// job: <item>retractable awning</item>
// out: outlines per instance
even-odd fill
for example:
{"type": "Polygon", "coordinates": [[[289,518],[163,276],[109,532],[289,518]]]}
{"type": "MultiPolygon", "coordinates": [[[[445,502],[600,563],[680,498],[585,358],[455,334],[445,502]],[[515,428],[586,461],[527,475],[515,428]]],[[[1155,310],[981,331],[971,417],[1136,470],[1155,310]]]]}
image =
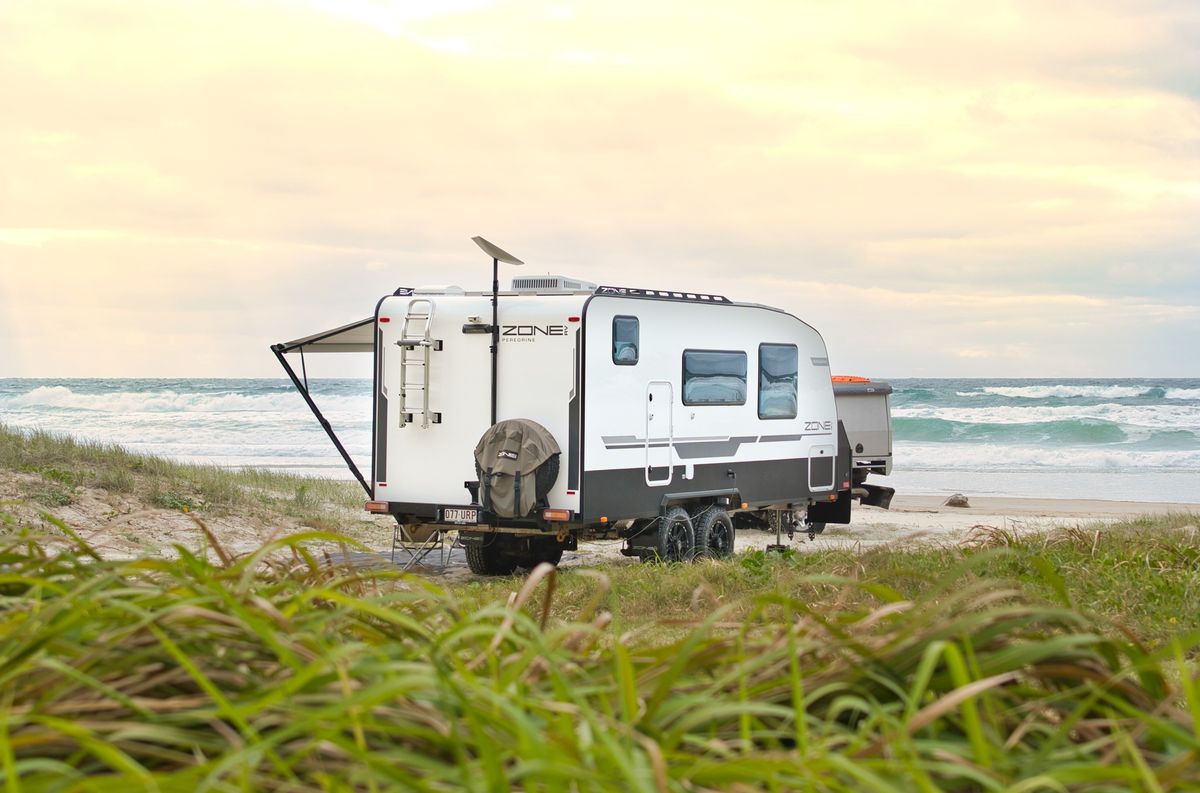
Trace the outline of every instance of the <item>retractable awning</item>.
{"type": "Polygon", "coordinates": [[[372,352],[374,348],[373,325],[373,318],[369,317],[352,323],[290,341],[275,345],[274,349],[282,353],[300,351],[306,353],[331,353],[372,352]]]}
{"type": "Polygon", "coordinates": [[[306,353],[370,353],[374,351],[374,317],[370,317],[358,321],[287,342],[276,344],[271,347],[273,353],[355,477],[369,497],[373,494],[370,486],[328,421],[315,403],[309,389],[306,367],[304,361],[306,353]],[[299,377],[284,355],[298,351],[302,371],[299,377]]]}

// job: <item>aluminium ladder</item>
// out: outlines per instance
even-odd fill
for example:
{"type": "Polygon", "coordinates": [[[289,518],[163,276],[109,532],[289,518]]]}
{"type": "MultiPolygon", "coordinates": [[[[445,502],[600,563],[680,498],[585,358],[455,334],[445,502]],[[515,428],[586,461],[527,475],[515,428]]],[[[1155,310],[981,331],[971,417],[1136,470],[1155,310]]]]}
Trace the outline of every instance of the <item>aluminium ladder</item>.
{"type": "Polygon", "coordinates": [[[435,309],[433,302],[427,299],[414,299],[409,304],[402,328],[400,340],[395,343],[401,347],[399,425],[401,429],[419,416],[422,428],[428,428],[430,423],[441,423],[441,414],[429,410],[430,352],[441,349],[441,341],[429,338],[435,309]],[[420,407],[410,403],[410,392],[420,392],[420,407]],[[419,377],[415,380],[410,377],[410,370],[419,370],[419,377]]]}

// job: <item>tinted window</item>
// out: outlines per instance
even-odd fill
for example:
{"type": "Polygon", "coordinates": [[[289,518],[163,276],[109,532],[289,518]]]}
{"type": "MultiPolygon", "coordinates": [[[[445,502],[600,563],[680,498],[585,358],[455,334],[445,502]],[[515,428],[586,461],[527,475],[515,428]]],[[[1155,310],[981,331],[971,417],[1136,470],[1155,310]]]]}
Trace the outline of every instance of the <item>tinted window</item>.
{"type": "Polygon", "coordinates": [[[747,356],[745,352],[735,351],[696,351],[690,350],[683,353],[683,404],[688,405],[740,405],[745,403],[747,388],[747,356]]]}
{"type": "Polygon", "coordinates": [[[639,358],[639,322],[636,317],[618,316],[613,318],[613,337],[612,360],[616,365],[635,365],[639,358]]]}
{"type": "Polygon", "coordinates": [[[759,348],[759,395],[758,412],[760,418],[796,418],[798,398],[797,391],[798,361],[798,351],[796,345],[762,344],[759,348]]]}

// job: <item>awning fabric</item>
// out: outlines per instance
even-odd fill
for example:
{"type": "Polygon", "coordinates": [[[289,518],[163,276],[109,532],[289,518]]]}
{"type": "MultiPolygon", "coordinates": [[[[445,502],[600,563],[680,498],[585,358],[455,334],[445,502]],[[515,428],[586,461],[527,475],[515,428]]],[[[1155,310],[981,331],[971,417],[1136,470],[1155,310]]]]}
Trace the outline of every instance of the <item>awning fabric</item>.
{"type": "Polygon", "coordinates": [[[374,348],[374,321],[372,316],[355,322],[277,345],[276,349],[283,353],[299,351],[306,353],[329,353],[372,352],[374,348]]]}

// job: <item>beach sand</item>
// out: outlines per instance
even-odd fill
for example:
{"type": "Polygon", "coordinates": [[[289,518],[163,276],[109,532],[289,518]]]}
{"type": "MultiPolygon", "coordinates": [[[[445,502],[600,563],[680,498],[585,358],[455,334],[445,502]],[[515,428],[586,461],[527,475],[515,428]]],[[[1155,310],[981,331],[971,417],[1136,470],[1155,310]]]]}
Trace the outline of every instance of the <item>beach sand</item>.
{"type": "Polygon", "coordinates": [[[1195,513],[1200,517],[1200,504],[1156,503],[1071,499],[984,497],[969,497],[969,508],[944,506],[945,497],[896,495],[889,510],[855,506],[850,526],[830,525],[820,537],[828,542],[874,544],[902,541],[909,536],[961,541],[978,525],[1019,532],[1045,529],[1055,526],[1070,526],[1117,522],[1148,514],[1195,513]]]}
{"type": "MultiPolygon", "coordinates": [[[[850,525],[829,524],[825,532],[811,539],[804,533],[783,536],[783,544],[800,552],[840,548],[864,551],[890,543],[935,542],[958,543],[969,541],[972,533],[984,527],[1020,533],[1062,526],[1089,526],[1127,520],[1146,514],[1193,513],[1200,524],[1200,504],[1088,500],[973,497],[968,492],[969,508],[944,506],[945,497],[896,495],[889,510],[855,505],[850,525]]],[[[302,523],[286,518],[245,512],[184,514],[179,511],[152,507],[135,499],[93,488],[75,488],[72,505],[53,507],[6,500],[39,481],[33,474],[0,471],[0,499],[28,525],[44,524],[40,513],[49,513],[73,528],[101,554],[115,559],[147,553],[173,554],[176,543],[195,550],[206,543],[195,519],[199,516],[226,550],[234,554],[251,552],[271,538],[307,529],[302,523]]],[[[392,524],[387,518],[356,512],[344,515],[350,534],[377,552],[352,554],[362,564],[390,564],[392,524]]],[[[639,562],[620,555],[621,541],[582,542],[578,551],[564,553],[562,567],[639,562]]],[[[434,552],[420,571],[425,574],[452,579],[470,576],[462,550],[458,547],[440,557],[434,552]]],[[[776,542],[774,533],[743,529],[737,535],[737,551],[763,548],[776,542]]]]}
{"type": "MultiPolygon", "coordinates": [[[[972,534],[982,528],[996,528],[1017,533],[1044,530],[1059,526],[1097,527],[1104,524],[1129,520],[1141,515],[1177,513],[1193,514],[1200,524],[1200,504],[1060,499],[1043,499],[992,497],[973,498],[968,495],[970,506],[965,508],[944,506],[945,496],[895,496],[889,510],[855,505],[850,525],[830,524],[823,533],[810,540],[807,534],[797,533],[790,539],[784,533],[783,544],[801,553],[838,548],[863,551],[890,543],[941,542],[956,544],[970,541],[972,534]]],[[[621,540],[581,543],[578,551],[565,553],[560,566],[565,568],[617,563],[639,563],[620,554],[621,540]]],[[[736,551],[764,548],[776,542],[774,533],[743,529],[737,533],[736,551]]],[[[430,567],[429,572],[454,578],[470,576],[460,551],[455,549],[444,572],[430,567]]]]}

